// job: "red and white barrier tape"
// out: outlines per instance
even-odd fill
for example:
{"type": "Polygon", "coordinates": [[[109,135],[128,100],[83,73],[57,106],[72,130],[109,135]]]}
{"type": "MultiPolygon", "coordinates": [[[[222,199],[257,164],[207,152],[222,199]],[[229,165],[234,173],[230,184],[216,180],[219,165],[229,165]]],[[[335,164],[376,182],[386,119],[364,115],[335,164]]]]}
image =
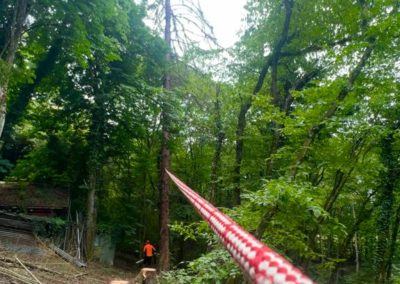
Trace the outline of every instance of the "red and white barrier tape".
{"type": "Polygon", "coordinates": [[[288,261],[268,247],[242,228],[232,220],[195,192],[171,173],[166,170],[169,176],[200,214],[209,224],[212,229],[219,237],[228,251],[253,283],[260,284],[313,284],[314,282],[304,275],[288,261]]]}

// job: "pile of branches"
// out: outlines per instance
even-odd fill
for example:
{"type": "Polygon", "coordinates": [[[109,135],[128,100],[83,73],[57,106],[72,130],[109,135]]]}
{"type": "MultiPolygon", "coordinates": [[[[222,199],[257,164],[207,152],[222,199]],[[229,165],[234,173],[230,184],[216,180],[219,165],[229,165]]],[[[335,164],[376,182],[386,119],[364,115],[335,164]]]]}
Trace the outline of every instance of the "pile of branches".
{"type": "Polygon", "coordinates": [[[14,258],[8,257],[0,256],[0,274],[4,276],[9,279],[12,279],[14,283],[38,284],[59,282],[60,283],[68,283],[76,281],[81,277],[87,274],[86,272],[80,273],[73,275],[69,273],[62,272],[55,270],[53,270],[37,264],[25,261],[21,261],[17,256],[12,257],[14,258]],[[44,279],[42,281],[35,275],[40,274],[40,279],[44,279]]]}

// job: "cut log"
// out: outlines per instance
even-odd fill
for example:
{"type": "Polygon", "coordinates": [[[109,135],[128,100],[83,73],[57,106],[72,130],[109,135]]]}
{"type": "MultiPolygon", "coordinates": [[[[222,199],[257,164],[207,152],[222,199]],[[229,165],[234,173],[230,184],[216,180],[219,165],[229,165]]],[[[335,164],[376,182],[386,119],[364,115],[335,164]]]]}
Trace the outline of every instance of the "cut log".
{"type": "Polygon", "coordinates": [[[66,252],[56,246],[52,244],[49,244],[49,247],[57,254],[63,258],[71,263],[72,263],[78,267],[87,267],[87,265],[86,264],[82,262],[78,259],[70,255],[66,252]]]}

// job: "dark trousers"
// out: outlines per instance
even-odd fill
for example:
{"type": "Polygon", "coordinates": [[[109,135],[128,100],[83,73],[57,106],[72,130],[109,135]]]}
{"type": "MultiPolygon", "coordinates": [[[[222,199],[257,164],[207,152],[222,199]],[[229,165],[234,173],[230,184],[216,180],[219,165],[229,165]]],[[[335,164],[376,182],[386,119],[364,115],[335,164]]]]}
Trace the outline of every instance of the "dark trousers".
{"type": "Polygon", "coordinates": [[[152,256],[144,256],[144,260],[143,262],[144,266],[151,266],[152,262],[152,256]]]}

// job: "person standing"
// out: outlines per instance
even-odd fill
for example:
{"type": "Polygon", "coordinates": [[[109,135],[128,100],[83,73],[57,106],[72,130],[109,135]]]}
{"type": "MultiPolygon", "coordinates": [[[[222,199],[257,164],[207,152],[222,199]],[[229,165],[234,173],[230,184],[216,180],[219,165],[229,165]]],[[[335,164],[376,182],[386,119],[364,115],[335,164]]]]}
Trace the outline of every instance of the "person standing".
{"type": "Polygon", "coordinates": [[[145,267],[147,267],[151,266],[152,262],[152,260],[155,250],[154,246],[151,244],[149,240],[147,240],[145,245],[144,246],[143,250],[144,256],[144,260],[143,262],[145,267]]]}

